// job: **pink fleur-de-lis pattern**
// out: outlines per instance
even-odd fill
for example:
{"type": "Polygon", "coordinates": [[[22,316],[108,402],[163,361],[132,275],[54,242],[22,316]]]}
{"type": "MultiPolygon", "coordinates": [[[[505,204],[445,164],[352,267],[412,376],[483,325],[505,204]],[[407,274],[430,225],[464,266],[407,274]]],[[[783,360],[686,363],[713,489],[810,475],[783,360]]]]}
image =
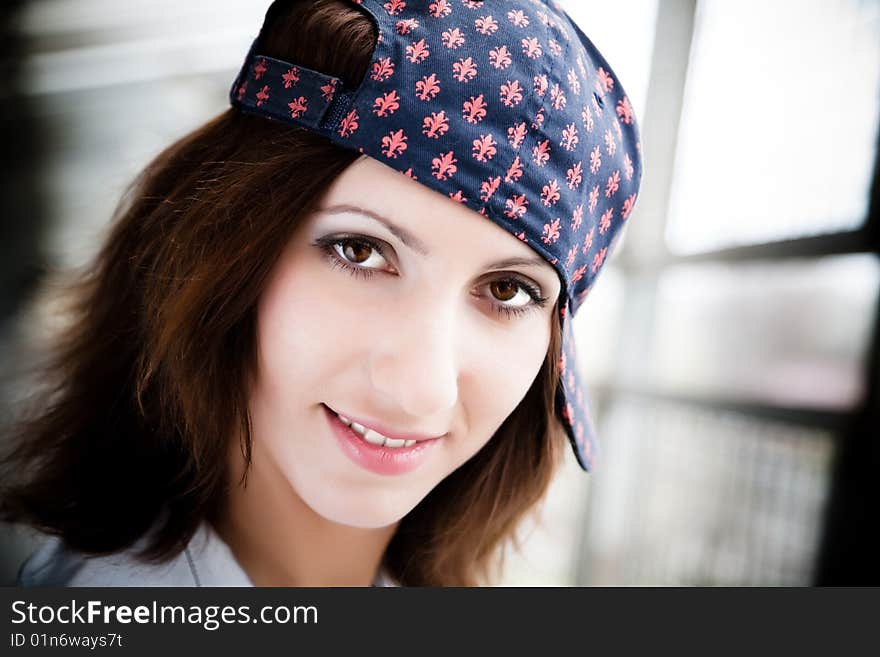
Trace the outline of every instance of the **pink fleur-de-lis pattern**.
{"type": "MultiPolygon", "coordinates": [[[[234,86],[233,104],[245,111],[311,128],[317,128],[342,86],[341,80],[300,66],[263,56],[254,56],[245,64],[246,68],[234,86]]],[[[388,98],[383,105],[378,105],[385,115],[394,111],[394,98],[388,98]]],[[[351,129],[354,118],[350,116],[346,130],[351,129]]]]}
{"type": "Polygon", "coordinates": [[[557,409],[582,468],[591,469],[596,453],[593,428],[578,367],[570,320],[589,292],[634,209],[641,179],[641,147],[633,107],[609,64],[554,0],[349,0],[373,17],[380,33],[369,69],[358,88],[345,88],[336,78],[309,70],[294,62],[280,62],[259,54],[259,36],[230,92],[231,103],[242,109],[313,130],[338,145],[367,154],[437,192],[480,213],[534,249],[554,267],[564,285],[559,317],[564,335],[557,409]]]}

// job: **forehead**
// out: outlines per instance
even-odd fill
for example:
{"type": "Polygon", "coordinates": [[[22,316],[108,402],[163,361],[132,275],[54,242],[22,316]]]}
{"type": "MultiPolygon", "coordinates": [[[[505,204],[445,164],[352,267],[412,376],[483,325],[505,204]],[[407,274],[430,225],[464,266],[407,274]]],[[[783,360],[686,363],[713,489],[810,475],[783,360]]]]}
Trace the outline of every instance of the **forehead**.
{"type": "Polygon", "coordinates": [[[445,253],[452,249],[462,260],[472,253],[476,259],[524,258],[537,259],[546,270],[556,276],[554,268],[525,243],[509,232],[465,205],[448,198],[368,156],[362,156],[340,174],[327,191],[320,205],[325,208],[340,205],[352,205],[379,213],[417,238],[430,252],[445,253]]]}

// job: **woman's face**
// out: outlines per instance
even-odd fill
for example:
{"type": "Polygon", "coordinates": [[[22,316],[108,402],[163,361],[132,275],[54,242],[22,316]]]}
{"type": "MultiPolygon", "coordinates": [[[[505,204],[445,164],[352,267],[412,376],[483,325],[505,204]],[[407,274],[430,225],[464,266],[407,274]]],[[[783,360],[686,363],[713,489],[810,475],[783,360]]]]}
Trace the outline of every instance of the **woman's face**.
{"type": "Polygon", "coordinates": [[[483,447],[526,394],[545,360],[560,282],[552,267],[520,240],[472,210],[425,187],[373,159],[361,157],[335,180],[316,210],[298,229],[270,278],[258,309],[258,375],[251,394],[254,446],[253,476],[273,478],[272,486],[287,486],[320,516],[348,526],[379,528],[397,522],[442,480],[483,447]],[[380,442],[390,434],[418,441],[408,447],[376,446],[346,427],[336,413],[379,431],[365,437],[380,442]]]}

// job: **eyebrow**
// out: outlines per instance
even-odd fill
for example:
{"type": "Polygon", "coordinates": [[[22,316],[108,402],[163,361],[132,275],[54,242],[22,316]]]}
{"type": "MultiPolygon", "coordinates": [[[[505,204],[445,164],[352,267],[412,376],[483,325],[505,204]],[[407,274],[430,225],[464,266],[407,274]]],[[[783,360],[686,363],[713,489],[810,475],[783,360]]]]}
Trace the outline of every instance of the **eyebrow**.
{"type": "MultiPolygon", "coordinates": [[[[371,210],[353,205],[345,204],[320,209],[327,214],[339,214],[347,212],[357,213],[369,218],[381,224],[403,243],[422,255],[428,255],[429,251],[423,242],[406,230],[396,225],[386,218],[371,210]]],[[[486,269],[501,269],[518,266],[535,267],[545,267],[549,264],[538,255],[530,257],[512,257],[486,265],[486,269]]]]}

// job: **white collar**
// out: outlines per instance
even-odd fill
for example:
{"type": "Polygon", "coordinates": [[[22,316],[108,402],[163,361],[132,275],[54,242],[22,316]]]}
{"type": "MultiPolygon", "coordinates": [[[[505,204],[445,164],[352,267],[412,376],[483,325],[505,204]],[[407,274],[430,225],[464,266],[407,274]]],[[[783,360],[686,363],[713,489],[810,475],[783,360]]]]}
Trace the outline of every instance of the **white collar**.
{"type": "MultiPolygon", "coordinates": [[[[233,555],[229,547],[208,523],[203,521],[183,551],[170,560],[159,563],[145,562],[136,555],[146,544],[147,538],[143,537],[127,550],[109,555],[90,557],[66,548],[58,537],[50,537],[23,565],[19,574],[20,586],[121,586],[212,587],[217,586],[244,587],[254,585],[233,555]]],[[[379,587],[394,587],[398,586],[381,568],[372,585],[379,587]]]]}
{"type": "Polygon", "coordinates": [[[253,586],[253,583],[241,567],[228,546],[208,522],[203,522],[198,529],[184,550],[182,556],[186,559],[196,586],[253,586]]]}

